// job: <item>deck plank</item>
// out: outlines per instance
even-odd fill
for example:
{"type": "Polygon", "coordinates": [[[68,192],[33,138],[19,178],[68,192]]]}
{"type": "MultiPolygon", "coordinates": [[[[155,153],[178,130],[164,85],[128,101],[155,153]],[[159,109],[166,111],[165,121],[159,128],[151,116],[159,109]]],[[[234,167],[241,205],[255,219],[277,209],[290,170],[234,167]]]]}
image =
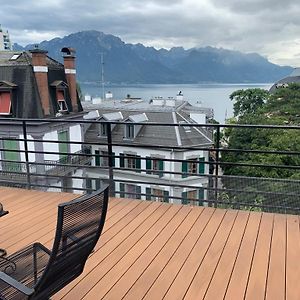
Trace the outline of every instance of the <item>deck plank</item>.
{"type": "Polygon", "coordinates": [[[257,238],[262,214],[260,213],[251,213],[248,221],[244,236],[243,235],[241,246],[237,255],[235,263],[229,280],[224,299],[226,300],[239,299],[243,299],[244,297],[250,272],[252,261],[253,256],[257,238]]]}
{"type": "Polygon", "coordinates": [[[206,291],[208,287],[217,265],[220,259],[233,228],[235,222],[238,215],[238,211],[227,211],[226,215],[212,243],[209,248],[194,277],[185,296],[185,299],[204,299],[206,291]]]}
{"type": "MultiPolygon", "coordinates": [[[[160,273],[159,276],[154,278],[155,281],[148,291],[145,289],[144,293],[148,292],[143,299],[146,300],[158,299],[162,299],[168,290],[172,283],[174,279],[181,269],[198,241],[211,218],[215,210],[211,208],[205,208],[204,212],[200,215],[195,224],[189,233],[186,238],[180,246],[167,264],[160,273]],[[172,276],[169,275],[172,274],[172,276]]],[[[142,290],[141,282],[139,280],[135,285],[130,293],[125,297],[128,298],[136,290],[134,289],[142,290]]],[[[148,276],[142,275],[146,278],[148,276]]],[[[157,267],[158,271],[161,270],[157,267]]],[[[149,279],[150,275],[147,279],[148,281],[149,279]]]]}
{"type": "Polygon", "coordinates": [[[210,282],[207,290],[204,299],[208,299],[213,300],[218,298],[223,299],[225,295],[227,286],[235,263],[236,259],[245,231],[249,216],[249,212],[240,211],[235,221],[231,232],[228,240],[226,244],[214,273],[212,280],[210,282]]]}
{"type": "Polygon", "coordinates": [[[188,289],[190,284],[194,277],[198,269],[216,234],[226,214],[226,210],[216,210],[213,215],[200,238],[197,242],[194,248],[190,254],[184,265],[181,269],[172,283],[169,289],[165,295],[164,299],[171,299],[169,300],[178,299],[183,299],[188,289]]]}
{"type": "Polygon", "coordinates": [[[265,298],[268,300],[277,299],[285,299],[285,295],[286,261],[286,215],[274,215],[274,221],[272,238],[272,242],[270,252],[270,260],[267,280],[266,289],[266,294],[265,298]]]}
{"type": "Polygon", "coordinates": [[[270,253],[270,249],[272,238],[273,227],[274,219],[274,214],[264,213],[262,216],[260,227],[254,255],[249,278],[246,292],[245,299],[249,300],[258,299],[256,300],[265,299],[266,284],[268,272],[269,264],[270,253]]]}
{"type": "Polygon", "coordinates": [[[156,223],[163,226],[165,221],[168,219],[168,215],[172,215],[171,213],[167,213],[170,208],[169,206],[156,203],[151,204],[153,205],[147,207],[144,212],[137,216],[131,224],[114,236],[110,243],[104,244],[100,242],[101,248],[92,255],[88,262],[85,270],[88,280],[88,284],[83,280],[76,280],[63,290],[55,295],[53,299],[60,299],[66,296],[70,299],[73,297],[78,297],[83,296],[97,283],[101,276],[104,276],[115,264],[119,262],[126,253],[150,230],[156,223]],[[97,268],[101,263],[101,273],[97,268]],[[98,272],[98,277],[93,275],[98,272]],[[76,289],[72,290],[72,289],[76,284],[76,289]],[[75,290],[80,290],[79,294],[75,290]]]}
{"type": "Polygon", "coordinates": [[[115,286],[114,289],[110,290],[105,296],[106,299],[142,299],[145,293],[152,284],[160,272],[164,269],[166,265],[194,225],[199,216],[203,211],[203,209],[192,209],[164,246],[159,249],[158,245],[154,250],[152,260],[148,252],[145,251],[131,267],[122,277],[115,286]],[[135,288],[132,288],[134,284],[135,288]]]}
{"type": "Polygon", "coordinates": [[[287,244],[286,267],[286,300],[299,300],[300,296],[300,286],[299,282],[300,266],[300,261],[299,257],[300,251],[300,220],[298,216],[287,216],[287,244]]]}
{"type": "Polygon", "coordinates": [[[162,227],[161,231],[155,233],[154,239],[150,240],[144,236],[124,257],[123,260],[119,261],[102,279],[100,283],[95,286],[89,292],[83,299],[102,299],[126,272],[142,254],[146,256],[148,260],[157,253],[157,247],[162,247],[169,239],[177,228],[186,217],[191,209],[188,207],[179,207],[176,214],[173,214],[172,218],[166,225],[162,227]]]}

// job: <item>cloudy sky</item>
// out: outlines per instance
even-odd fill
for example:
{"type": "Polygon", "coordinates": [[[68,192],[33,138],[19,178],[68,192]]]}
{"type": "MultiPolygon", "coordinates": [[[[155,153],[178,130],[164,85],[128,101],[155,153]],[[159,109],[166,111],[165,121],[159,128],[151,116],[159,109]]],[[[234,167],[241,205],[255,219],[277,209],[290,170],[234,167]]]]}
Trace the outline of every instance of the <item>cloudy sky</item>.
{"type": "Polygon", "coordinates": [[[293,0],[154,0],[92,0],[86,1],[80,0],[29,0],[25,1],[15,0],[4,1],[0,0],[0,21],[4,30],[8,29],[11,36],[12,41],[24,45],[63,36],[75,32],[93,29],[118,36],[127,43],[140,43],[157,48],[170,48],[174,46],[181,46],[185,48],[209,46],[220,47],[248,52],[255,52],[259,53],[275,63],[300,67],[300,2],[293,0]]]}

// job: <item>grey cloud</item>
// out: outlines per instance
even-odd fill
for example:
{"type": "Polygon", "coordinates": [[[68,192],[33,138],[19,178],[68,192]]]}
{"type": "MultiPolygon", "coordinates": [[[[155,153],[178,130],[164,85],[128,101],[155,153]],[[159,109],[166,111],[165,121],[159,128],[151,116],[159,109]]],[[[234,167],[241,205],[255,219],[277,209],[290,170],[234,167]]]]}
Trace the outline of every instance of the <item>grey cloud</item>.
{"type": "MultiPolygon", "coordinates": [[[[136,43],[141,42],[158,47],[182,46],[186,48],[204,46],[208,45],[234,49],[249,52],[258,52],[280,62],[280,55],[285,50],[290,56],[291,63],[296,60],[296,56],[300,51],[293,46],[293,42],[298,38],[300,22],[300,5],[296,1],[260,0],[150,0],[143,1],[137,0],[124,0],[116,1],[100,0],[81,1],[77,0],[69,1],[63,0],[29,1],[12,0],[1,4],[0,18],[3,28],[9,30],[14,41],[19,43],[38,42],[40,38],[47,39],[83,30],[94,29],[119,36],[126,42],[136,43]]],[[[282,61],[288,61],[285,56],[282,61]]]]}

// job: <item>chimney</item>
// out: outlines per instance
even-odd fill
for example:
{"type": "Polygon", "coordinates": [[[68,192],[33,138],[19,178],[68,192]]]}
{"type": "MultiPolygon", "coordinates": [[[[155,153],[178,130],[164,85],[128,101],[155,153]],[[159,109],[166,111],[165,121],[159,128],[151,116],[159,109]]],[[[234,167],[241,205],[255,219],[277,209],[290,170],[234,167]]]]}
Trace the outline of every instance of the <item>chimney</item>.
{"type": "Polygon", "coordinates": [[[72,104],[73,112],[78,112],[77,95],[76,75],[75,62],[75,49],[66,47],[65,47],[60,51],[63,53],[64,63],[65,72],[69,89],[72,104]]]}
{"type": "Polygon", "coordinates": [[[41,101],[43,110],[45,116],[50,114],[50,101],[49,97],[48,76],[48,68],[46,60],[47,55],[46,55],[48,52],[44,50],[38,49],[30,50],[30,52],[32,55],[32,61],[33,69],[35,76],[41,101]]]}

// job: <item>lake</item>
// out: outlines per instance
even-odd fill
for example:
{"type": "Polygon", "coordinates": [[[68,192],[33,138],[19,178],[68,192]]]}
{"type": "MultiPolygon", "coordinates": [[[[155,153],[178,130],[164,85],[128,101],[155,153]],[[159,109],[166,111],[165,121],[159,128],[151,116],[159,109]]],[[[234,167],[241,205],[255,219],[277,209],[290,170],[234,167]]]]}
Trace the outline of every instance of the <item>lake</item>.
{"type": "MultiPolygon", "coordinates": [[[[240,89],[255,88],[269,89],[272,84],[268,84],[148,84],[126,85],[105,85],[104,90],[106,92],[111,91],[115,99],[124,99],[129,93],[131,97],[139,97],[145,100],[160,96],[165,98],[172,97],[176,97],[177,92],[182,91],[185,100],[187,100],[192,104],[199,102],[205,107],[213,108],[215,119],[221,123],[225,123],[225,119],[233,116],[233,104],[229,97],[230,94],[236,90],[240,89]]],[[[101,84],[86,84],[82,83],[81,87],[83,95],[89,94],[93,97],[101,97],[103,93],[101,84]]]]}

